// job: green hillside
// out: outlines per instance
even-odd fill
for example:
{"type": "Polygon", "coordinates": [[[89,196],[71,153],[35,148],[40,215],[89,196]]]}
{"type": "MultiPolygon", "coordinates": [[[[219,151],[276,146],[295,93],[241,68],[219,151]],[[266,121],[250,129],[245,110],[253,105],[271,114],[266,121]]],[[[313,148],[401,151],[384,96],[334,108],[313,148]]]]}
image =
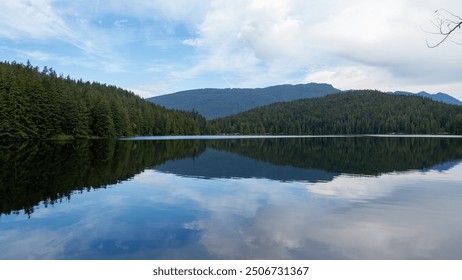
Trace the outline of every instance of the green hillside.
{"type": "Polygon", "coordinates": [[[316,135],[327,134],[385,134],[392,133],[415,134],[429,134],[462,133],[462,106],[452,105],[434,101],[427,98],[417,96],[393,95],[371,90],[362,90],[328,95],[324,97],[272,104],[235,115],[210,121],[209,126],[209,132],[215,134],[230,134],[234,133],[245,134],[312,134],[316,135]]]}
{"type": "Polygon", "coordinates": [[[93,82],[93,83],[74,80],[68,77],[58,76],[54,70],[46,67],[42,70],[27,63],[27,65],[3,62],[0,66],[0,139],[55,138],[85,138],[98,137],[105,138],[140,135],[200,134],[205,127],[205,118],[194,112],[185,112],[174,110],[169,110],[146,101],[129,91],[113,86],[93,82]]]}

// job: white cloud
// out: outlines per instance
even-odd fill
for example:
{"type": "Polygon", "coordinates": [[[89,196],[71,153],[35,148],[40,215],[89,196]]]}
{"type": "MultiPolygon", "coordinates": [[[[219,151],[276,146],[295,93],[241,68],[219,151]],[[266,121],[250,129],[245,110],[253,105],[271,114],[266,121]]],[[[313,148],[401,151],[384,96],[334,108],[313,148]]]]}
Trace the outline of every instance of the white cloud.
{"type": "MultiPolygon", "coordinates": [[[[21,0],[17,1],[4,1],[0,2],[0,8],[4,14],[0,19],[0,38],[14,41],[21,44],[19,48],[13,50],[22,56],[29,54],[29,58],[36,59],[40,61],[56,61],[61,64],[69,64],[73,61],[80,60],[83,66],[89,66],[88,59],[94,62],[90,65],[101,64],[110,71],[122,67],[115,66],[116,62],[120,63],[120,59],[108,48],[109,44],[109,37],[100,33],[97,30],[88,28],[87,22],[83,20],[68,17],[67,10],[56,7],[57,1],[49,0],[28,1],[21,0]],[[62,53],[62,50],[56,50],[59,43],[64,43],[71,47],[80,50],[81,56],[72,58],[67,55],[62,53]],[[33,46],[37,46],[37,41],[40,49],[30,50],[33,46]],[[48,53],[50,49],[55,49],[53,54],[48,53]]],[[[71,16],[75,17],[77,15],[73,14],[71,16]]]]}
{"type": "Polygon", "coordinates": [[[40,0],[36,1],[4,1],[0,2],[0,8],[3,14],[0,20],[0,36],[12,39],[16,39],[26,37],[30,37],[38,39],[44,39],[53,38],[62,35],[71,36],[71,32],[61,18],[55,13],[48,0],[40,0]]]}
{"type": "Polygon", "coordinates": [[[129,22],[129,21],[125,19],[120,19],[122,20],[117,20],[114,22],[114,26],[117,28],[124,28],[129,22]]]}
{"type": "MultiPolygon", "coordinates": [[[[462,82],[447,80],[447,78],[437,78],[442,75],[446,72],[434,72],[432,76],[419,76],[399,75],[399,73],[393,73],[393,69],[387,67],[371,66],[360,64],[355,64],[354,66],[328,67],[317,69],[313,69],[304,77],[303,82],[316,82],[329,83],[342,90],[357,89],[375,89],[385,91],[408,91],[415,92],[426,91],[432,93],[443,92],[450,93],[457,98],[462,99],[462,82]]],[[[428,69],[422,71],[430,71],[428,69]]]]}
{"type": "Polygon", "coordinates": [[[294,14],[290,1],[262,1],[254,0],[250,1],[214,2],[201,23],[197,25],[197,36],[183,41],[183,44],[196,48],[198,55],[198,61],[192,69],[177,73],[181,76],[188,77],[200,76],[205,73],[222,73],[222,79],[232,87],[253,86],[261,86],[275,83],[275,81],[294,82],[291,76],[294,72],[299,72],[300,67],[304,67],[307,61],[306,56],[310,57],[312,52],[307,52],[307,43],[304,39],[302,26],[298,16],[294,14]]]}
{"type": "Polygon", "coordinates": [[[134,93],[143,98],[148,98],[164,94],[170,91],[171,91],[171,89],[169,85],[165,83],[160,83],[156,84],[144,85],[134,88],[131,89],[134,93]]]}
{"type": "Polygon", "coordinates": [[[105,72],[133,71],[136,67],[144,76],[144,81],[123,82],[133,88],[140,88],[144,85],[168,85],[172,91],[185,89],[189,86],[207,87],[219,85],[223,87],[251,87],[308,81],[317,82],[316,78],[340,88],[375,88],[383,90],[428,90],[448,92],[462,99],[462,84],[457,73],[461,73],[462,46],[448,42],[436,49],[428,49],[425,41],[438,39],[422,30],[432,30],[431,20],[436,9],[443,7],[460,14],[459,3],[454,0],[435,1],[395,0],[380,2],[369,0],[341,1],[337,0],[317,1],[292,0],[270,1],[257,0],[217,1],[188,0],[156,1],[147,0],[69,1],[46,0],[30,1],[21,0],[0,2],[3,15],[0,19],[0,38],[17,43],[40,42],[36,50],[26,49],[44,61],[45,56],[37,56],[40,52],[44,54],[55,42],[63,42],[80,50],[80,56],[89,61],[105,72]],[[150,68],[162,69],[162,74],[150,72],[150,68]],[[165,53],[166,60],[158,60],[165,53]]]}
{"type": "Polygon", "coordinates": [[[332,8],[334,16],[327,17],[312,27],[310,31],[318,43],[324,45],[324,54],[332,60],[323,66],[324,70],[315,69],[307,76],[311,78],[333,76],[331,83],[339,87],[370,88],[375,88],[383,90],[395,90],[404,89],[416,91],[439,87],[438,91],[451,90],[454,95],[462,96],[456,92],[452,91],[455,87],[449,85],[460,82],[456,74],[461,71],[461,66],[458,62],[462,57],[461,47],[452,43],[438,49],[429,49],[425,42],[429,34],[423,31],[426,27],[434,9],[443,4],[429,1],[417,4],[411,1],[404,1],[396,0],[380,3],[373,1],[351,1],[332,8]]]}
{"type": "Polygon", "coordinates": [[[80,49],[89,54],[101,54],[102,52],[93,41],[80,35],[80,30],[76,30],[75,26],[70,26],[68,21],[60,12],[60,10],[53,7],[53,1],[49,0],[28,1],[20,0],[18,1],[1,1],[0,8],[4,14],[0,20],[0,37],[21,41],[29,41],[33,39],[45,42],[46,40],[64,41],[80,49]]]}
{"type": "Polygon", "coordinates": [[[392,74],[383,68],[363,65],[355,65],[357,66],[333,67],[328,67],[325,69],[313,70],[305,77],[304,82],[313,82],[330,83],[343,90],[354,89],[375,89],[388,90],[396,87],[397,84],[401,85],[403,84],[393,79],[392,74]],[[391,81],[392,79],[394,84],[387,84],[391,81]]]}
{"type": "Polygon", "coordinates": [[[330,72],[336,80],[322,80],[338,87],[375,88],[383,90],[404,88],[412,90],[427,84],[430,88],[442,87],[437,91],[454,90],[461,68],[459,61],[462,56],[460,46],[452,44],[440,49],[429,49],[425,42],[429,34],[422,31],[436,7],[446,4],[450,7],[451,1],[445,3],[429,1],[420,2],[396,0],[380,3],[376,1],[330,1],[324,2],[288,1],[254,1],[214,2],[202,23],[198,25],[197,36],[183,42],[196,48],[201,58],[192,72],[194,76],[207,71],[217,71],[234,78],[235,85],[260,86],[290,81],[299,82],[307,78],[328,77],[330,72]]]}

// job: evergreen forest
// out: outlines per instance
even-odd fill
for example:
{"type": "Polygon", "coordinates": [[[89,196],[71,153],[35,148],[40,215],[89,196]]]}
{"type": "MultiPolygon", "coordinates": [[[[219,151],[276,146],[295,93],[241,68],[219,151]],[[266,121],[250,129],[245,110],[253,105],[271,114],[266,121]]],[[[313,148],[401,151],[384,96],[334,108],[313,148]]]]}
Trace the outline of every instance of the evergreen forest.
{"type": "Polygon", "coordinates": [[[216,119],[209,122],[209,129],[212,134],[260,134],[283,135],[376,134],[462,134],[462,106],[452,105],[434,101],[428,98],[417,96],[396,95],[370,90],[358,90],[328,95],[324,97],[277,103],[261,107],[239,114],[223,118],[216,119]]]}
{"type": "Polygon", "coordinates": [[[86,82],[59,75],[51,68],[40,69],[31,65],[12,62],[0,62],[0,139],[67,139],[90,138],[114,138],[130,136],[146,135],[254,134],[285,135],[392,134],[462,134],[462,106],[448,104],[431,100],[425,97],[391,94],[370,90],[347,91],[314,98],[275,103],[255,108],[245,112],[221,118],[207,120],[196,111],[185,111],[167,108],[149,102],[129,91],[115,86],[92,82],[86,82]]]}
{"type": "Polygon", "coordinates": [[[45,67],[41,70],[37,67],[33,67],[28,61],[26,65],[14,62],[1,62],[0,67],[0,139],[100,138],[108,138],[138,135],[164,135],[199,134],[205,130],[205,119],[197,113],[172,110],[148,102],[131,92],[117,87],[95,82],[84,82],[59,75],[51,68],[45,67]]]}

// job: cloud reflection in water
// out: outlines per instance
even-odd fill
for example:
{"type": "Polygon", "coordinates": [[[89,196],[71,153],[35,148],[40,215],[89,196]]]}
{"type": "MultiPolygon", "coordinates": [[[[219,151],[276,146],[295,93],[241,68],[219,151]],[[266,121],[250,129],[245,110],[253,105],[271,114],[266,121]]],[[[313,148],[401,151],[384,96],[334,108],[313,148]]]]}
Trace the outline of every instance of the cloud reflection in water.
{"type": "MultiPolygon", "coordinates": [[[[247,174],[245,168],[255,166],[277,171],[280,166],[268,163],[233,155],[232,159],[239,163],[247,163],[229,172],[222,172],[220,176],[186,176],[174,168],[180,168],[194,175],[201,162],[200,158],[166,161],[165,165],[147,169],[130,180],[111,185],[107,188],[72,195],[70,200],[45,207],[41,203],[29,218],[25,215],[4,215],[0,217],[0,259],[462,259],[462,246],[459,238],[462,234],[461,211],[462,188],[462,163],[454,162],[443,168],[384,173],[366,176],[327,172],[320,169],[298,168],[283,166],[286,177],[256,178],[232,174],[247,174]],[[286,180],[295,173],[304,178],[325,178],[321,180],[286,180]]],[[[205,155],[223,160],[226,153],[214,152],[205,155]]]]}

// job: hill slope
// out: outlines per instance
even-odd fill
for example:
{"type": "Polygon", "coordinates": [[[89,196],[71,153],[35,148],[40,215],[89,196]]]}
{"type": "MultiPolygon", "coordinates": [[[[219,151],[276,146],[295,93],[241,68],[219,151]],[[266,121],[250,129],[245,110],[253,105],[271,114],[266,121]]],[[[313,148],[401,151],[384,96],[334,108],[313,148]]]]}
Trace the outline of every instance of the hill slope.
{"type": "Polygon", "coordinates": [[[249,110],[253,108],[278,102],[317,97],[324,96],[328,94],[340,92],[341,91],[327,84],[308,83],[310,84],[288,85],[281,85],[264,88],[248,89],[201,89],[184,91],[145,99],[156,104],[164,106],[168,108],[190,111],[195,110],[207,119],[212,119],[231,115],[249,110]]]}
{"type": "Polygon", "coordinates": [[[42,71],[29,65],[1,62],[0,67],[0,139],[51,138],[67,137],[82,138],[97,137],[108,138],[134,135],[199,134],[205,126],[205,119],[196,113],[168,110],[160,106],[147,102],[133,93],[123,89],[103,84],[78,81],[58,76],[54,70],[45,67],[42,71]]]}
{"type": "Polygon", "coordinates": [[[375,91],[361,90],[328,95],[324,97],[272,104],[235,115],[210,121],[209,126],[210,133],[270,134],[370,134],[393,133],[418,134],[462,133],[462,106],[446,104],[418,96],[396,95],[375,91]]]}

